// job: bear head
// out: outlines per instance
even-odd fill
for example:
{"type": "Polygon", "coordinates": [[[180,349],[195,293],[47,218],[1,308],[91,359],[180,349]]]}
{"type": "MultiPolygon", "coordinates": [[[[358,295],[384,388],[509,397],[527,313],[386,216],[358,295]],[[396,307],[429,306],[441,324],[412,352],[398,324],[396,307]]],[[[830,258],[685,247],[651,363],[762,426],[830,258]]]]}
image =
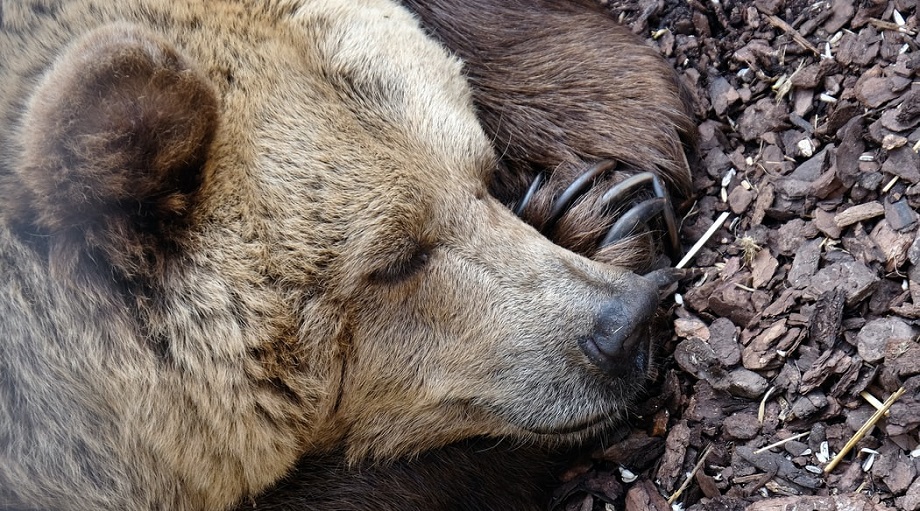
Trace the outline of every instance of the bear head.
{"type": "MultiPolygon", "coordinates": [[[[19,262],[3,292],[7,311],[0,332],[10,340],[0,358],[46,361],[57,375],[6,412],[39,417],[26,435],[67,457],[93,458],[102,473],[113,459],[157,461],[158,471],[176,474],[206,502],[231,503],[245,487],[253,491],[280,477],[300,455],[344,447],[351,459],[401,457],[475,436],[506,436],[549,443],[571,443],[601,432],[639,389],[648,365],[648,322],[658,304],[656,283],[616,266],[601,265],[551,243],[487,193],[497,157],[479,125],[459,62],[426,36],[407,12],[388,3],[281,2],[250,11],[231,3],[191,12],[172,6],[135,8],[131,2],[108,7],[88,29],[62,24],[55,33],[74,32],[65,49],[32,49],[49,64],[39,75],[5,72],[4,81],[30,91],[14,124],[1,133],[10,150],[0,169],[4,256],[19,262]],[[69,384],[64,407],[98,410],[84,423],[67,426],[123,447],[74,445],[54,431],[68,420],[29,407],[69,384]],[[18,300],[21,288],[30,288],[31,300],[18,300]]],[[[22,370],[9,375],[15,387],[29,378],[22,370]]]]}

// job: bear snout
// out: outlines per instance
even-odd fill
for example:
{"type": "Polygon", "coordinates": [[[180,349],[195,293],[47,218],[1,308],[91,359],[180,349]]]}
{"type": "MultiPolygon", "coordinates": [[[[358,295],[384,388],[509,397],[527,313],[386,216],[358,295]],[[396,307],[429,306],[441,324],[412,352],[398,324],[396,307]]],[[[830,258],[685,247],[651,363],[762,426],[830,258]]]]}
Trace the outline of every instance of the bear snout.
{"type": "Polygon", "coordinates": [[[624,275],[615,294],[601,305],[596,315],[594,326],[590,334],[578,340],[578,345],[590,361],[607,375],[614,377],[620,377],[636,374],[644,374],[650,361],[648,350],[650,331],[650,322],[656,311],[659,303],[658,286],[647,278],[630,273],[624,275]]]}

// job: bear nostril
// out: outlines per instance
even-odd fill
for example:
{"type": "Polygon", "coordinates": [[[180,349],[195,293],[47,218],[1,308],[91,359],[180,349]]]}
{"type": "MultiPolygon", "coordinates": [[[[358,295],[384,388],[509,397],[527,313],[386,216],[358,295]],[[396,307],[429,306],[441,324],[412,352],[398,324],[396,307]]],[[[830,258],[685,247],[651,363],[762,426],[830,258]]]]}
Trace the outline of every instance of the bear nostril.
{"type": "Polygon", "coordinates": [[[647,343],[649,332],[648,325],[658,306],[657,285],[647,279],[629,273],[619,284],[618,289],[614,296],[602,305],[596,316],[594,328],[589,335],[579,340],[578,345],[592,363],[607,373],[613,375],[619,374],[628,375],[637,370],[641,371],[648,362],[647,343]]]}
{"type": "Polygon", "coordinates": [[[593,335],[593,339],[599,350],[608,357],[617,357],[630,348],[628,341],[632,340],[633,334],[637,326],[642,323],[641,318],[634,321],[627,317],[615,317],[608,312],[599,318],[593,335]]]}

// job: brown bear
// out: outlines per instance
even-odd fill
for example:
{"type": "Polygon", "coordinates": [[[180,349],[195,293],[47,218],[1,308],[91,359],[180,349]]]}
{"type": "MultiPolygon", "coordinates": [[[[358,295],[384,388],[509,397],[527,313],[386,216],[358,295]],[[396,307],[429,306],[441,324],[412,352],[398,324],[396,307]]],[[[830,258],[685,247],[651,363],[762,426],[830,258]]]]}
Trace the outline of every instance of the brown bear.
{"type": "MultiPolygon", "coordinates": [[[[411,12],[387,0],[279,0],[256,2],[221,0],[40,0],[3,4],[0,13],[0,411],[0,509],[224,509],[257,494],[289,473],[299,458],[301,468],[391,461],[466,453],[471,473],[491,457],[471,448],[481,438],[569,446],[603,432],[638,389],[648,362],[648,321],[657,306],[657,283],[616,265],[597,263],[549,241],[488,193],[508,201],[551,163],[533,155],[508,152],[503,143],[528,144],[503,135],[488,98],[523,106],[528,93],[504,98],[487,88],[489,73],[465,77],[463,63],[425,33],[411,12]]],[[[675,154],[645,140],[621,153],[578,147],[581,142],[559,139],[554,145],[575,148],[536,196],[546,198],[586,161],[622,160],[623,176],[606,164],[606,178],[620,180],[630,169],[658,170],[666,182],[683,183],[675,154]]],[[[639,97],[673,106],[654,134],[678,146],[688,124],[673,82],[667,74],[639,97]]],[[[418,474],[412,462],[398,462],[392,476],[397,488],[418,474]]],[[[558,199],[526,203],[521,215],[537,218],[558,199]]],[[[587,195],[545,232],[555,233],[591,199],[587,195]]],[[[534,134],[529,117],[514,115],[514,136],[534,134]]],[[[450,475],[431,462],[433,480],[450,475]]],[[[643,106],[608,111],[629,116],[643,106]]]]}

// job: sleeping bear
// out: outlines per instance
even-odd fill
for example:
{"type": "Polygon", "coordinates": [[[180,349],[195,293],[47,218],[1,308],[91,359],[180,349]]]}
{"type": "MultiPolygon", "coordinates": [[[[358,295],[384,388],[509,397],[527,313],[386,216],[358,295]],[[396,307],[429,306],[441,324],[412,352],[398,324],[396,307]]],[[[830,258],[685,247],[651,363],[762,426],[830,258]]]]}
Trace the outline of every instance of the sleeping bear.
{"type": "Polygon", "coordinates": [[[666,64],[588,3],[443,1],[335,0],[37,0],[0,3],[0,406],[0,509],[145,509],[204,510],[289,505],[310,509],[539,509],[554,452],[602,435],[640,389],[651,355],[648,322],[655,313],[662,276],[652,254],[676,250],[668,196],[683,193],[689,179],[684,151],[693,149],[693,128],[677,82],[666,64]]]}

